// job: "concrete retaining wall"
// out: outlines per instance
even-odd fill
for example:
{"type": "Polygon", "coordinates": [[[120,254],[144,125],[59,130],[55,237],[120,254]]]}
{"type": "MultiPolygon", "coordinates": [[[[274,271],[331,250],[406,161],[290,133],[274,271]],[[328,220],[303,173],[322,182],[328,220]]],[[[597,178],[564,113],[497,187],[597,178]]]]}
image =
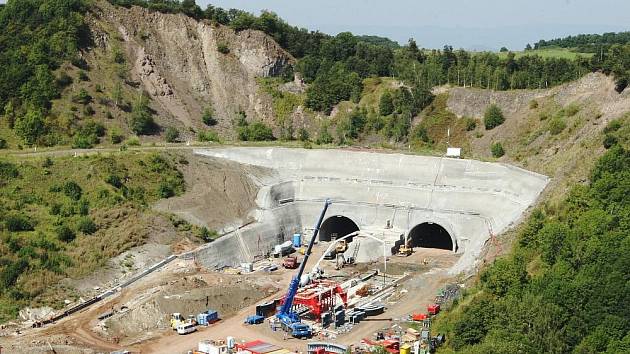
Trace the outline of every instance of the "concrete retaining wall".
{"type": "Polygon", "coordinates": [[[220,239],[197,253],[196,258],[202,265],[212,267],[237,264],[269,251],[278,242],[289,239],[292,233],[311,229],[321,210],[325,197],[334,200],[326,216],[343,215],[354,221],[361,230],[384,228],[388,222],[393,229],[408,232],[415,226],[424,222],[437,223],[448,231],[453,241],[454,249],[463,255],[454,267],[453,273],[473,267],[491,232],[500,233],[517,221],[525,210],[533,204],[548,182],[547,177],[518,168],[501,164],[458,159],[336,150],[317,150],[274,148],[223,148],[195,151],[197,155],[229,159],[237,162],[276,169],[277,176],[264,182],[257,199],[260,208],[257,217],[258,222],[220,239]]]}

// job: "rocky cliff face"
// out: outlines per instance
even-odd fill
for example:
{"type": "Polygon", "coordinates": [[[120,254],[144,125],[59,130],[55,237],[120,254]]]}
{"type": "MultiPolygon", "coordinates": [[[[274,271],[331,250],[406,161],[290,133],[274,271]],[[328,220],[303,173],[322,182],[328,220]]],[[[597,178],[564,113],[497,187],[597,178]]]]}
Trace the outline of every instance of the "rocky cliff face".
{"type": "MultiPolygon", "coordinates": [[[[225,26],[215,26],[206,21],[197,21],[184,15],[164,14],[137,7],[127,9],[113,6],[104,2],[98,2],[93,12],[95,25],[104,20],[118,31],[123,40],[128,59],[131,79],[140,82],[143,89],[150,94],[159,113],[175,119],[186,127],[202,127],[201,116],[204,108],[210,105],[214,108],[215,117],[219,122],[218,129],[225,131],[231,128],[231,123],[237,112],[245,111],[250,119],[273,120],[273,114],[270,97],[259,91],[256,78],[280,74],[294,59],[271,38],[262,32],[247,30],[237,33],[225,26]],[[222,53],[217,49],[220,45],[229,47],[229,53],[222,53]]],[[[98,33],[98,28],[92,31],[98,33]]]]}

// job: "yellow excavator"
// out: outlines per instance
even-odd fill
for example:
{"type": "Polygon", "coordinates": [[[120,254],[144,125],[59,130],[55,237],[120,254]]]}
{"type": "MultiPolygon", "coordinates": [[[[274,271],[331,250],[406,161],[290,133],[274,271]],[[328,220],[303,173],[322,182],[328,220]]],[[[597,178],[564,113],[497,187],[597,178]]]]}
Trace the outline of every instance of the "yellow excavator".
{"type": "Polygon", "coordinates": [[[337,254],[346,252],[346,251],[348,247],[346,240],[341,240],[337,242],[336,247],[335,249],[337,254]]]}
{"type": "Polygon", "coordinates": [[[413,252],[413,248],[410,246],[409,241],[407,237],[405,237],[405,241],[404,245],[401,245],[398,251],[397,256],[404,257],[410,256],[413,252]]]}

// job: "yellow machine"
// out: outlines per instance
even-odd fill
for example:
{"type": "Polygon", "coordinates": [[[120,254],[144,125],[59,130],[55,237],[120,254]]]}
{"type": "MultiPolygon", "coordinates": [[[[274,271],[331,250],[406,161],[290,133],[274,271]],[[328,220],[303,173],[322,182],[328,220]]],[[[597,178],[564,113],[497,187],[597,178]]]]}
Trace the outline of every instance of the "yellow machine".
{"type": "Polygon", "coordinates": [[[173,330],[177,330],[178,325],[183,324],[185,321],[184,317],[180,314],[182,313],[172,313],[171,316],[170,323],[171,327],[173,330]]]}
{"type": "Polygon", "coordinates": [[[336,251],[338,254],[346,251],[348,246],[346,240],[341,240],[337,242],[336,247],[336,251]]]}
{"type": "Polygon", "coordinates": [[[401,246],[397,255],[402,257],[406,257],[411,255],[413,252],[413,247],[401,246]]]}

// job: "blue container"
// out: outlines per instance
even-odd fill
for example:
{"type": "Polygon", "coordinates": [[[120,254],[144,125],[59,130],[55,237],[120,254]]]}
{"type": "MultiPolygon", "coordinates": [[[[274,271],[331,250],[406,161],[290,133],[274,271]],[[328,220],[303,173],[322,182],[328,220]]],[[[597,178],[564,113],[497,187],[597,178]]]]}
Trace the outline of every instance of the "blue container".
{"type": "Polygon", "coordinates": [[[212,323],[218,320],[219,319],[217,311],[209,309],[206,313],[207,315],[207,321],[208,323],[212,323]]]}
{"type": "Polygon", "coordinates": [[[197,321],[198,325],[203,325],[207,326],[208,324],[208,314],[206,313],[201,313],[197,315],[197,321]]]}
{"type": "Polygon", "coordinates": [[[293,235],[293,246],[294,248],[298,248],[302,246],[301,234],[297,233],[293,235]]]}

